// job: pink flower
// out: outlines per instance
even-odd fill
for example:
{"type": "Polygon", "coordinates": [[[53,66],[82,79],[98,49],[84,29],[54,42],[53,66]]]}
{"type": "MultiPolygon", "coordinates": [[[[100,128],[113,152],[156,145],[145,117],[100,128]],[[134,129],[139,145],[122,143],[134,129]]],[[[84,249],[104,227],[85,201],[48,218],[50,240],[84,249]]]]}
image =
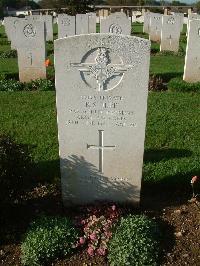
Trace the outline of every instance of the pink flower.
{"type": "Polygon", "coordinates": [[[90,234],[90,239],[92,240],[96,240],[97,238],[96,234],[95,233],[91,233],[93,234],[90,234]]]}
{"type": "Polygon", "coordinates": [[[79,240],[79,241],[80,244],[84,244],[85,242],[85,238],[84,237],[80,237],[79,240]]]}
{"type": "Polygon", "coordinates": [[[114,205],[111,207],[114,212],[116,210],[116,206],[114,205]]]}
{"type": "Polygon", "coordinates": [[[106,252],[107,251],[103,248],[98,248],[97,251],[98,255],[105,256],[106,252]]]}
{"type": "Polygon", "coordinates": [[[109,238],[112,236],[112,233],[108,231],[105,231],[105,236],[109,238]]]}
{"type": "Polygon", "coordinates": [[[95,255],[94,254],[94,249],[91,247],[90,246],[87,250],[87,253],[91,256],[95,255]]]}

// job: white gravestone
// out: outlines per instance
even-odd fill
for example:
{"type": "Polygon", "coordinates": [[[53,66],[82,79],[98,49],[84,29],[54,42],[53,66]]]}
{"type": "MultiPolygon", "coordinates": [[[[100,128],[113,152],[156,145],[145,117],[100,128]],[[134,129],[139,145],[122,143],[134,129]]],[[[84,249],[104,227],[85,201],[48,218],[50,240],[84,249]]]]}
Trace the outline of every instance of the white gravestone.
{"type": "Polygon", "coordinates": [[[45,23],[46,39],[48,41],[53,41],[53,19],[51,15],[45,15],[41,18],[45,23]]]}
{"type": "Polygon", "coordinates": [[[46,78],[45,55],[45,41],[44,22],[40,21],[36,21],[25,19],[23,19],[18,22],[17,33],[17,46],[18,60],[19,74],[19,78],[21,82],[29,82],[29,81],[41,78],[46,78]]]}
{"type": "Polygon", "coordinates": [[[123,202],[139,203],[142,172],[146,118],[150,53],[150,41],[131,36],[108,34],[94,34],[90,35],[82,35],[55,40],[55,60],[56,96],[60,162],[63,200],[65,205],[89,203],[100,200],[123,202]]]}
{"type": "Polygon", "coordinates": [[[186,37],[188,33],[189,23],[190,20],[200,19],[200,15],[198,14],[191,13],[190,15],[188,12],[188,18],[187,22],[188,20],[187,27],[186,37]]]}
{"type": "Polygon", "coordinates": [[[180,19],[180,30],[182,33],[184,21],[184,13],[174,13],[174,15],[179,17],[180,19]]]}
{"type": "Polygon", "coordinates": [[[134,11],[132,11],[132,24],[134,21],[135,23],[137,19],[134,11]]]}
{"type": "Polygon", "coordinates": [[[89,30],[88,28],[88,33],[96,33],[96,13],[90,12],[92,13],[87,13],[88,17],[88,24],[89,30]]]}
{"type": "Polygon", "coordinates": [[[76,35],[84,34],[88,34],[89,32],[89,18],[87,14],[77,14],[76,17],[76,35]]]}
{"type": "Polygon", "coordinates": [[[160,42],[161,38],[161,34],[162,20],[162,15],[160,14],[155,13],[151,13],[150,18],[150,25],[149,36],[149,40],[157,42],[160,42]]]}
{"type": "Polygon", "coordinates": [[[14,17],[16,18],[12,20],[12,24],[10,29],[11,45],[11,49],[17,49],[16,43],[17,41],[17,34],[16,36],[17,25],[20,19],[16,17],[14,17]]]}
{"type": "Polygon", "coordinates": [[[62,38],[70,36],[74,36],[75,34],[75,16],[70,16],[66,14],[59,14],[58,17],[58,38],[62,38]]]}
{"type": "Polygon", "coordinates": [[[45,35],[46,41],[53,41],[53,19],[51,15],[33,15],[29,17],[27,17],[36,21],[40,21],[44,22],[45,30],[45,35]]]}
{"type": "Polygon", "coordinates": [[[127,17],[125,13],[120,12],[116,12],[107,17],[107,18],[100,21],[100,33],[110,33],[119,34],[130,35],[131,33],[131,22],[127,17]]]}
{"type": "Polygon", "coordinates": [[[144,16],[141,16],[137,18],[137,22],[142,23],[144,23],[144,16]]]}
{"type": "Polygon", "coordinates": [[[200,20],[191,20],[190,22],[189,20],[188,34],[186,52],[185,60],[184,73],[183,79],[188,82],[199,82],[200,80],[200,20]]]}
{"type": "Polygon", "coordinates": [[[143,32],[148,33],[149,33],[150,27],[150,21],[151,13],[149,12],[145,12],[144,15],[144,19],[143,32]]]}
{"type": "Polygon", "coordinates": [[[178,52],[179,48],[180,29],[180,18],[179,16],[163,15],[162,20],[161,40],[160,51],[171,51],[178,52]]]}
{"type": "Polygon", "coordinates": [[[5,32],[9,41],[11,41],[12,33],[13,25],[13,21],[17,18],[15,17],[4,17],[4,22],[5,32]]]}

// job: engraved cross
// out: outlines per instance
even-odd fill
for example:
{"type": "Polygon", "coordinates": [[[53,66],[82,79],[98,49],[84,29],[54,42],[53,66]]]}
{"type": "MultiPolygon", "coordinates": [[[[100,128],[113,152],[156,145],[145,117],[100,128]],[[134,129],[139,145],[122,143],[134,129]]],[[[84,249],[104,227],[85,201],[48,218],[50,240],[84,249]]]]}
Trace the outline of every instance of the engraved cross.
{"type": "Polygon", "coordinates": [[[104,130],[98,130],[99,132],[99,143],[98,147],[97,145],[88,145],[87,143],[87,149],[95,149],[99,150],[99,172],[103,173],[103,165],[104,149],[107,150],[113,150],[117,147],[115,146],[104,146],[103,140],[104,140],[103,136],[104,130]]]}
{"type": "Polygon", "coordinates": [[[171,47],[172,44],[172,38],[171,33],[170,36],[166,39],[168,39],[171,47]]]}
{"type": "Polygon", "coordinates": [[[132,65],[118,64],[110,64],[109,62],[108,51],[106,48],[100,47],[97,51],[97,55],[95,59],[95,63],[71,63],[70,66],[75,67],[77,67],[79,71],[89,75],[95,78],[97,82],[98,86],[98,91],[101,91],[106,90],[105,86],[108,80],[109,79],[115,76],[119,76],[123,74],[129,69],[133,67],[132,65]]]}

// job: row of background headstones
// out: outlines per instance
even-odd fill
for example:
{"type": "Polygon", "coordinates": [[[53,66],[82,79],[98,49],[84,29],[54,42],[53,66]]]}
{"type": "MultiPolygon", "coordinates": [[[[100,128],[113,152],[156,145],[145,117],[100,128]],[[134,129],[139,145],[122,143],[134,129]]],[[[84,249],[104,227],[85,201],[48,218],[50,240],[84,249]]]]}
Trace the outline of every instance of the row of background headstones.
{"type": "MultiPolygon", "coordinates": [[[[53,40],[53,35],[52,18],[50,15],[40,16],[35,15],[21,19],[12,17],[8,18],[5,18],[6,31],[9,39],[11,39],[12,47],[18,50],[18,57],[20,57],[18,61],[19,68],[20,81],[28,81],[31,79],[42,77],[42,78],[46,77],[46,71],[44,63],[46,55],[45,46],[45,40],[53,40]],[[43,37],[37,40],[33,47],[34,51],[30,52],[30,48],[32,47],[31,40],[26,38],[21,43],[21,27],[23,27],[23,23],[31,25],[31,23],[35,25],[35,22],[42,22],[41,30],[44,26],[44,39],[43,37]],[[36,71],[31,71],[29,76],[24,69],[29,70],[25,63],[26,62],[36,71]],[[34,54],[37,51],[36,55],[42,60],[34,60],[34,54]],[[43,65],[37,69],[37,63],[43,65]],[[41,53],[36,49],[40,49],[44,52],[41,53]],[[28,51],[23,53],[21,57],[21,51],[28,51]],[[30,58],[27,61],[26,58],[30,58]]],[[[147,12],[144,16],[144,32],[149,33],[149,39],[153,41],[161,42],[160,50],[178,51],[180,33],[183,26],[183,16],[176,14],[171,16],[147,12]]],[[[74,33],[79,34],[96,33],[96,18],[95,13],[90,13],[86,14],[81,14],[76,16],[76,18],[63,14],[58,17],[58,28],[64,27],[63,34],[63,37],[61,32],[59,38],[75,35],[74,33]],[[68,31],[73,27],[73,31],[68,31]]],[[[112,33],[130,35],[131,33],[131,23],[124,13],[117,12],[112,14],[106,19],[101,19],[101,33],[112,33]]],[[[188,81],[192,81],[188,76],[187,71],[192,71],[187,67],[188,56],[186,56],[184,79],[188,81]]],[[[200,16],[195,14],[189,15],[189,19],[198,19],[200,16]]],[[[197,74],[195,74],[195,78],[198,79],[197,74]]],[[[190,47],[189,41],[187,47],[190,47]]]]}
{"type": "MultiPolygon", "coordinates": [[[[149,39],[152,41],[160,42],[160,51],[171,51],[178,52],[179,48],[179,42],[180,34],[183,28],[184,21],[184,17],[180,14],[176,14],[172,16],[168,15],[164,15],[152,13],[145,13],[144,20],[144,24],[143,31],[149,34],[149,39]]],[[[200,82],[200,70],[199,72],[200,57],[199,53],[200,49],[200,44],[199,40],[200,36],[200,14],[189,14],[188,17],[187,30],[186,34],[187,38],[186,54],[185,59],[184,72],[183,79],[187,82],[200,82]]]]}
{"type": "MultiPolygon", "coordinates": [[[[79,14],[75,17],[62,14],[58,15],[58,38],[82,34],[95,33],[96,31],[96,24],[95,20],[96,16],[96,13],[89,13],[87,14],[79,14]]],[[[108,33],[106,32],[116,33],[131,34],[131,23],[127,19],[125,13],[117,12],[119,13],[114,13],[108,16],[106,20],[101,19],[100,24],[100,33],[108,33]],[[110,27],[111,23],[114,26],[110,27]]],[[[154,13],[149,13],[144,14],[144,32],[149,33],[150,35],[150,40],[156,41],[160,41],[161,37],[161,27],[162,15],[154,13]],[[151,27],[150,24],[150,17],[151,19],[151,27]]],[[[13,17],[9,17],[5,19],[4,23],[9,40],[12,40],[11,47],[13,49],[15,49],[15,34],[17,23],[20,19],[13,17]]],[[[34,20],[41,20],[45,22],[46,41],[53,40],[53,36],[52,17],[49,15],[39,16],[41,15],[36,15],[28,17],[34,20]]],[[[180,16],[181,30],[183,23],[181,14],[176,14],[180,16]]]]}

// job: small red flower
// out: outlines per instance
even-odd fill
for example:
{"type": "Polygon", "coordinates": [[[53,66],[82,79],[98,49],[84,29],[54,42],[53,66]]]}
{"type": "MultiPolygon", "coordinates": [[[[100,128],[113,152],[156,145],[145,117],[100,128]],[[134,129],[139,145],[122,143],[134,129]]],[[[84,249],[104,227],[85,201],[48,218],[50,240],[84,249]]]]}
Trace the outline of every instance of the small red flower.
{"type": "Polygon", "coordinates": [[[47,67],[51,65],[51,63],[50,59],[46,59],[45,62],[45,66],[47,67]]]}

